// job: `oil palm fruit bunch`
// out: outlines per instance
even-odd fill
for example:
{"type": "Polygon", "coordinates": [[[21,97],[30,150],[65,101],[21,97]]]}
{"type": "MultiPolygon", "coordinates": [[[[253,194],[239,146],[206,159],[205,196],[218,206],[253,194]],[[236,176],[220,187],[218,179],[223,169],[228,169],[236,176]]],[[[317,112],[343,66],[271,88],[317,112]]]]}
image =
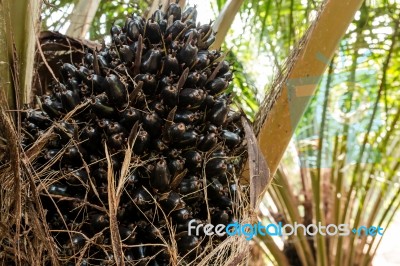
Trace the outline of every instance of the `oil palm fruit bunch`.
{"type": "Polygon", "coordinates": [[[23,122],[24,132],[22,142],[26,151],[50,130],[54,133],[46,142],[34,165],[37,172],[46,173],[40,180],[40,194],[47,221],[61,260],[67,265],[75,265],[78,261],[83,265],[113,265],[116,261],[112,247],[110,223],[110,172],[116,184],[123,178],[123,189],[117,201],[117,224],[126,263],[145,265],[169,265],[178,257],[183,264],[202,259],[206,245],[217,245],[225,237],[209,237],[188,232],[188,222],[194,218],[195,223],[227,224],[239,218],[236,211],[238,192],[236,176],[240,171],[245,154],[245,139],[240,120],[241,114],[232,108],[231,97],[226,91],[232,76],[229,63],[223,60],[223,53],[208,49],[215,37],[210,24],[196,25],[196,7],[189,7],[183,13],[177,3],[172,3],[165,13],[158,9],[148,21],[137,15],[128,17],[124,26],[113,25],[110,31],[112,42],[97,51],[88,51],[81,62],[60,62],[59,75],[50,85],[48,94],[38,97],[38,108],[26,110],[23,122]],[[122,175],[128,147],[132,152],[129,161],[129,170],[122,175]]]}

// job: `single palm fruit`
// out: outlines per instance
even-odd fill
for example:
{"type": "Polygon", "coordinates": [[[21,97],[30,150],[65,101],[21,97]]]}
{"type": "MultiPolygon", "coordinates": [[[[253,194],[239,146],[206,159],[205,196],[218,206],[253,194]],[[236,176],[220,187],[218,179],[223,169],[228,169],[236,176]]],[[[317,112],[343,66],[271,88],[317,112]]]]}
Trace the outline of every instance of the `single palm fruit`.
{"type": "MultiPolygon", "coordinates": [[[[41,190],[42,205],[47,212],[47,221],[58,248],[60,258],[69,265],[74,265],[80,255],[88,265],[99,265],[103,262],[115,262],[111,242],[109,208],[109,165],[106,159],[105,144],[109,151],[115,182],[119,181],[126,150],[132,144],[131,167],[125,179],[124,189],[118,203],[117,218],[119,232],[126,261],[152,265],[167,265],[171,262],[170,249],[165,246],[176,242],[177,255],[188,261],[199,259],[204,246],[210,244],[211,238],[203,234],[194,236],[188,234],[188,222],[194,218],[197,224],[214,222],[227,224],[238,219],[235,202],[237,195],[235,175],[239,173],[244,159],[245,142],[239,113],[232,109],[230,96],[226,91],[232,75],[228,61],[224,61],[221,52],[208,49],[215,38],[210,25],[196,25],[197,10],[193,6],[182,12],[178,4],[172,3],[165,14],[158,9],[148,21],[137,15],[128,17],[124,26],[113,25],[110,30],[112,42],[98,51],[87,52],[82,62],[61,63],[58,79],[51,84],[47,95],[39,97],[39,109],[28,109],[23,122],[24,132],[22,142],[25,150],[29,149],[40,136],[52,127],[55,137],[48,141],[34,164],[35,169],[39,171],[46,167],[46,176],[41,179],[46,188],[41,190]]],[[[211,243],[216,246],[224,237],[213,237],[211,243]]]]}

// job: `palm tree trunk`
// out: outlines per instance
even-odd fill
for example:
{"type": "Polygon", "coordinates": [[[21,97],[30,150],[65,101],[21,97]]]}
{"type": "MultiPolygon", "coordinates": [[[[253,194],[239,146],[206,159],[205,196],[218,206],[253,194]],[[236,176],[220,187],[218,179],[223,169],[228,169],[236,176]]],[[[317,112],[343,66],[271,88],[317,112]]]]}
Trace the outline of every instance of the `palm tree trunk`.
{"type": "Polygon", "coordinates": [[[23,207],[23,198],[22,177],[21,173],[18,137],[18,125],[20,122],[20,113],[16,112],[10,113],[10,110],[20,109],[21,104],[29,102],[33,75],[35,54],[35,47],[39,30],[40,4],[40,0],[2,0],[0,4],[0,84],[0,141],[6,142],[7,151],[7,155],[10,159],[11,172],[11,176],[13,180],[12,189],[9,195],[12,196],[13,206],[11,215],[12,219],[11,223],[15,225],[15,229],[13,251],[15,255],[16,265],[21,265],[24,243],[20,242],[23,207]],[[12,118],[16,119],[16,123],[12,123],[12,118]],[[16,131],[14,124],[17,125],[16,131]]]}
{"type": "Polygon", "coordinates": [[[30,94],[34,67],[35,47],[39,30],[40,6],[41,1],[37,0],[9,0],[5,1],[1,1],[0,8],[0,38],[1,42],[0,51],[0,59],[2,63],[0,66],[0,76],[2,77],[0,83],[1,88],[5,91],[8,104],[10,109],[14,109],[22,104],[30,101],[30,94]]]}

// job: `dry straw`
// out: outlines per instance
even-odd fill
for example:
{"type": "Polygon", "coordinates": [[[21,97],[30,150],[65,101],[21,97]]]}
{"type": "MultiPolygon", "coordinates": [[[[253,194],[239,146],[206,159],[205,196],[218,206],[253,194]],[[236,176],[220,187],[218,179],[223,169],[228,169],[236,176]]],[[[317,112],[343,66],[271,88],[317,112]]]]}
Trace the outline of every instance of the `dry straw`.
{"type": "MultiPolygon", "coordinates": [[[[49,195],[48,186],[60,179],[65,178],[72,173],[63,174],[50,168],[60,158],[67,147],[78,144],[71,142],[63,148],[57,156],[38,169],[34,169],[32,166],[46,145],[56,137],[54,129],[61,126],[56,123],[42,134],[40,138],[26,151],[22,150],[18,136],[21,128],[13,123],[16,112],[8,112],[3,97],[0,112],[0,133],[5,137],[0,147],[4,152],[0,158],[2,163],[0,167],[0,197],[1,201],[0,236],[0,264],[7,265],[14,262],[18,265],[63,265],[68,258],[58,256],[57,245],[51,235],[49,227],[45,219],[46,213],[40,201],[40,194],[49,195]]],[[[107,246],[102,243],[101,232],[86,240],[85,245],[80,251],[70,255],[78,266],[83,261],[85,252],[92,244],[114,254],[114,260],[110,265],[129,265],[124,262],[122,248],[123,244],[119,233],[116,217],[118,206],[127,177],[130,171],[142,163],[133,156],[131,148],[135,140],[135,134],[131,134],[131,142],[125,152],[125,158],[122,165],[120,178],[116,180],[112,170],[111,158],[106,145],[105,147],[108,170],[108,207],[92,206],[106,211],[110,218],[111,245],[107,246]]],[[[193,259],[188,265],[244,265],[248,262],[250,251],[250,244],[243,236],[228,237],[217,245],[211,238],[198,257],[202,259],[193,259]]],[[[234,179],[240,189],[234,199],[235,203],[233,211],[242,223],[249,223],[254,222],[253,210],[250,205],[248,187],[239,185],[239,178],[234,179]]],[[[174,227],[168,223],[169,239],[163,239],[163,245],[168,248],[172,265],[182,265],[184,258],[180,257],[177,251],[175,239],[176,235],[174,227]]],[[[76,112],[85,107],[85,102],[70,112],[66,117],[70,117],[76,112]]],[[[65,201],[72,200],[67,197],[52,195],[51,199],[65,201]]],[[[83,167],[90,175],[89,166],[85,163],[83,167]]],[[[76,231],[69,231],[68,235],[81,234],[76,231]]],[[[98,193],[93,183],[89,183],[94,192],[98,193]]],[[[83,200],[79,208],[89,203],[83,200]]],[[[137,133],[137,124],[132,131],[137,133]]],[[[62,212],[58,209],[59,214],[62,218],[62,212]]]]}

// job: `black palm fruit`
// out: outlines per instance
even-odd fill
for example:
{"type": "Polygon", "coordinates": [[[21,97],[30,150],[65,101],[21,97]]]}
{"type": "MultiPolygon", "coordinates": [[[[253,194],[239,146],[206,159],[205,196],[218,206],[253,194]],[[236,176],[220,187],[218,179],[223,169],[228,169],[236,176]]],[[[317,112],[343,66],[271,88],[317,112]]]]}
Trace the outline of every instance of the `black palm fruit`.
{"type": "MultiPolygon", "coordinates": [[[[165,14],[158,9],[148,21],[139,16],[130,16],[123,27],[112,25],[111,32],[112,42],[98,51],[88,52],[82,61],[61,64],[58,81],[53,81],[46,96],[39,97],[41,110],[28,109],[23,122],[24,131],[23,146],[27,151],[46,130],[54,130],[53,138],[48,140],[34,166],[38,171],[46,167],[50,173],[44,177],[46,190],[41,190],[41,197],[51,232],[58,245],[59,255],[69,265],[73,265],[77,257],[82,256],[88,265],[100,265],[102,261],[113,263],[115,259],[112,251],[108,197],[109,167],[105,152],[105,144],[108,149],[115,182],[119,181],[126,149],[132,144],[131,164],[117,210],[118,228],[126,261],[155,265],[169,265],[170,256],[163,240],[173,238],[177,244],[177,255],[192,261],[210,241],[205,235],[191,236],[186,232],[189,220],[196,219],[197,223],[217,222],[226,224],[241,217],[234,217],[238,189],[232,190],[235,186],[235,173],[239,173],[243,161],[244,135],[240,121],[240,114],[231,108],[231,98],[226,92],[231,75],[229,63],[223,60],[222,52],[208,49],[214,38],[210,25],[196,25],[197,10],[191,7],[182,13],[177,4],[172,3],[165,14]],[[176,232],[176,236],[170,235],[169,225],[176,232]]],[[[215,246],[223,238],[211,238],[215,246]]]]}

